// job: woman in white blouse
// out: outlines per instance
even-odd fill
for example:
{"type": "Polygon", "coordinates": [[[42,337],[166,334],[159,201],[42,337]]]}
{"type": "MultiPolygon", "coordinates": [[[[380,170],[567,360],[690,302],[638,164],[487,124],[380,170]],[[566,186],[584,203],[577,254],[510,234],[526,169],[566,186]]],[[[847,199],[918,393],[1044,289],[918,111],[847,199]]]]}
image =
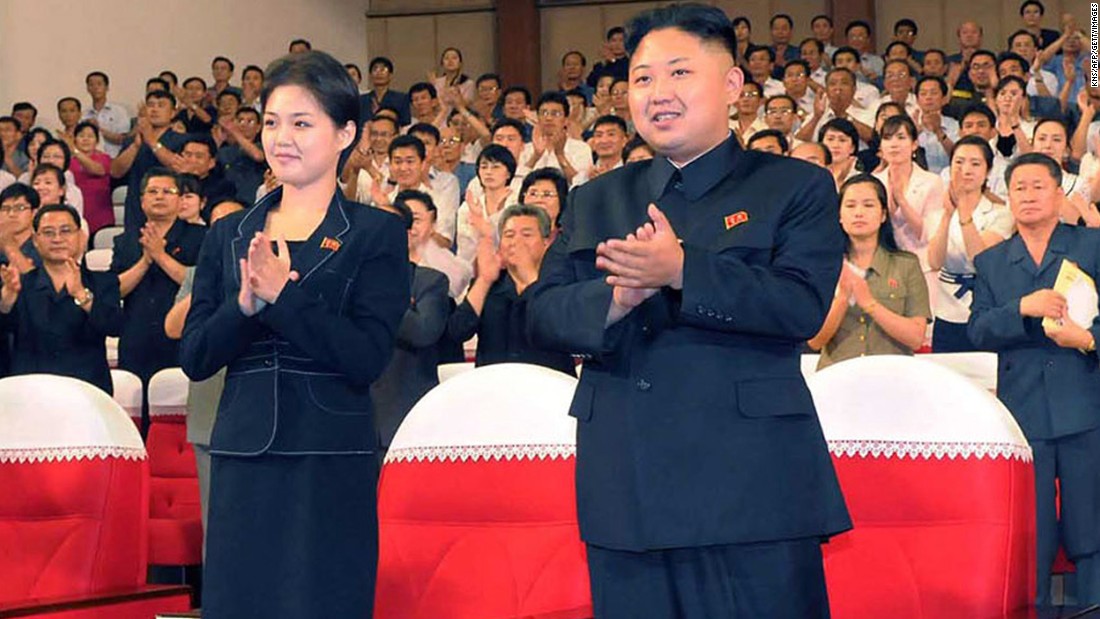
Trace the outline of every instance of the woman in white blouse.
{"type": "Polygon", "coordinates": [[[929,240],[927,255],[930,266],[938,271],[936,302],[932,304],[935,317],[932,340],[933,352],[963,352],[976,350],[967,335],[967,330],[975,271],[973,260],[978,253],[1010,237],[1014,227],[1013,217],[1007,205],[991,202],[986,195],[986,179],[994,157],[991,145],[980,136],[967,136],[955,143],[950,156],[951,183],[943,199],[943,212],[929,240]]]}
{"type": "Polygon", "coordinates": [[[484,192],[480,196],[468,189],[466,199],[459,207],[457,217],[457,237],[456,256],[471,265],[476,255],[478,242],[482,236],[493,236],[500,214],[506,206],[516,203],[518,197],[510,187],[516,168],[516,160],[505,146],[490,144],[483,149],[477,159],[477,175],[484,192]]]}
{"type": "Polygon", "coordinates": [[[1066,197],[1061,204],[1061,218],[1064,223],[1075,225],[1085,225],[1089,227],[1100,227],[1100,213],[1093,203],[1090,183],[1083,178],[1066,170],[1065,165],[1068,148],[1068,134],[1066,126],[1062,121],[1053,119],[1043,119],[1036,124],[1033,134],[1032,150],[1049,156],[1062,165],[1062,187],[1066,197]]]}

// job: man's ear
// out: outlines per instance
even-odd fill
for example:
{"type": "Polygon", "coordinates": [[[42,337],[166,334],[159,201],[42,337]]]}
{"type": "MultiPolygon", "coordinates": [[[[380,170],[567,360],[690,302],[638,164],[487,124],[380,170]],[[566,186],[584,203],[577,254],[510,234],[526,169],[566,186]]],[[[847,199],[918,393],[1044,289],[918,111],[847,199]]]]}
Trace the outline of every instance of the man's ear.
{"type": "Polygon", "coordinates": [[[744,84],[744,75],[740,68],[733,64],[727,71],[725,77],[725,84],[726,100],[727,106],[735,104],[739,98],[744,84]]]}

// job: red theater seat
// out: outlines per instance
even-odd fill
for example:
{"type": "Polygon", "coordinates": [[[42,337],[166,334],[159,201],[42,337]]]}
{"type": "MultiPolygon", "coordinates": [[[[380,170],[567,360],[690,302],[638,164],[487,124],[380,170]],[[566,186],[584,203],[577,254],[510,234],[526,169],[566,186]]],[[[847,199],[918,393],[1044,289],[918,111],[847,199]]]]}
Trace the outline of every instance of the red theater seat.
{"type": "Polygon", "coordinates": [[[953,370],[925,360],[896,356],[875,356],[843,362],[816,373],[809,382],[855,529],[832,540],[825,548],[825,566],[833,618],[954,619],[1014,616],[1028,608],[1035,595],[1035,531],[1034,482],[1030,449],[1010,413],[987,390],[953,370]]]}
{"type": "Polygon", "coordinates": [[[153,565],[196,565],[202,562],[202,532],[200,496],[194,452],[186,437],[188,379],[179,368],[168,368],[157,373],[150,379],[149,392],[150,426],[147,441],[151,479],[149,511],[149,563],[153,565]]]}
{"type": "Polygon", "coordinates": [[[146,587],[148,464],[139,434],[125,412],[109,396],[86,382],[58,376],[27,375],[0,379],[0,576],[0,616],[86,618],[151,619],[157,611],[184,611],[191,605],[188,588],[146,587]]]}
{"type": "Polygon", "coordinates": [[[592,616],[586,560],[577,525],[574,485],[575,421],[566,415],[577,380],[561,373],[535,366],[503,363],[456,375],[424,396],[398,430],[384,464],[379,489],[380,552],[375,611],[376,619],[455,619],[514,618],[571,619],[592,616]]]}

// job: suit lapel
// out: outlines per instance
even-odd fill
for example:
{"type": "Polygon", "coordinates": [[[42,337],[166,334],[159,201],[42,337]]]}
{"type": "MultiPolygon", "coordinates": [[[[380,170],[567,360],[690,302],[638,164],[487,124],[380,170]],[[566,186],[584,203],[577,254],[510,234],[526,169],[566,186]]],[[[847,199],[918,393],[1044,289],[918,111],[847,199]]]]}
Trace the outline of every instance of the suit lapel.
{"type": "Polygon", "coordinates": [[[322,221],[307,240],[302,248],[292,256],[292,269],[298,272],[300,276],[299,283],[304,282],[339,251],[344,242],[343,238],[350,228],[350,223],[346,211],[346,203],[338,190],[333,197],[322,221]]]}
{"type": "Polygon", "coordinates": [[[248,257],[248,248],[256,233],[262,231],[266,222],[266,215],[269,209],[281,201],[282,187],[278,187],[265,196],[251,208],[247,211],[238,224],[236,234],[231,243],[234,258],[232,270],[237,286],[241,285],[239,261],[248,257]]]}

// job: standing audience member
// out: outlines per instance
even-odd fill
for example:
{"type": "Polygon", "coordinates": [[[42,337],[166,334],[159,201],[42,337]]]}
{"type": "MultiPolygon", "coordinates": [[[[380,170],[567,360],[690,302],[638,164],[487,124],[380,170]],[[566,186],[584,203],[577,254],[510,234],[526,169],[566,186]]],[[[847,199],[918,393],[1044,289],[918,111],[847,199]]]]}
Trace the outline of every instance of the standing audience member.
{"type": "Polygon", "coordinates": [[[799,58],[799,50],[790,44],[794,26],[792,17],[787,14],[780,13],[772,16],[769,21],[771,41],[771,48],[775,54],[776,69],[774,73],[781,75],[788,62],[799,58]]]}
{"type": "Polygon", "coordinates": [[[410,123],[411,114],[409,104],[409,97],[406,93],[390,89],[394,71],[394,64],[388,57],[380,56],[372,59],[368,67],[371,84],[371,90],[367,93],[360,96],[360,118],[365,122],[372,119],[374,115],[380,108],[389,107],[395,109],[398,113],[398,126],[405,126],[410,123]]]}
{"type": "Polygon", "coordinates": [[[590,144],[596,158],[595,162],[587,171],[578,173],[572,181],[572,186],[578,186],[623,165],[622,152],[629,139],[626,122],[618,116],[607,115],[597,119],[593,125],[593,133],[590,144]]]}
{"type": "Polygon", "coordinates": [[[480,196],[471,191],[467,195],[465,200],[458,210],[456,252],[457,257],[469,264],[473,264],[480,239],[485,238],[492,239],[495,248],[498,243],[495,231],[501,215],[505,208],[518,200],[511,188],[516,166],[514,158],[508,149],[499,145],[493,144],[486,147],[479,156],[477,164],[477,173],[483,192],[480,196]]]}
{"type": "Polygon", "coordinates": [[[0,265],[13,266],[23,273],[30,271],[38,265],[41,260],[33,241],[33,217],[41,202],[38,194],[31,186],[21,183],[13,183],[0,192],[0,265]]]}
{"type": "Polygon", "coordinates": [[[76,125],[72,139],[72,150],[73,158],[70,169],[76,186],[81,192],[84,202],[83,216],[88,225],[88,232],[90,236],[102,227],[115,225],[110,182],[111,157],[97,148],[100,141],[100,131],[95,123],[88,121],[82,121],[76,125]]]}
{"type": "Polygon", "coordinates": [[[110,82],[106,73],[99,71],[93,71],[86,76],[85,80],[87,92],[91,97],[91,105],[83,112],[83,119],[95,122],[99,130],[102,141],[102,150],[113,159],[118,156],[131,129],[131,118],[125,106],[107,100],[110,82]]]}
{"type": "MultiPolygon", "coordinates": [[[[187,134],[180,152],[181,160],[180,172],[194,175],[200,181],[202,189],[201,193],[210,204],[224,197],[234,197],[238,194],[234,184],[226,178],[221,168],[216,165],[216,160],[218,149],[210,135],[187,134]]],[[[201,215],[204,221],[209,221],[209,210],[204,210],[201,215]]]]}
{"type": "Polygon", "coordinates": [[[235,69],[235,65],[230,59],[223,56],[217,56],[212,60],[211,67],[211,74],[214,82],[206,92],[204,100],[204,104],[208,106],[213,105],[217,105],[219,98],[223,93],[230,92],[236,94],[239,100],[242,94],[241,89],[231,85],[230,82],[235,69]]]}
{"type": "Polygon", "coordinates": [[[860,65],[857,71],[858,75],[869,83],[875,83],[884,73],[884,62],[881,56],[874,54],[872,50],[871,29],[869,23],[861,20],[851,21],[846,27],[845,32],[848,46],[858,51],[860,65]]]}
{"type": "Polygon", "coordinates": [[[917,104],[920,110],[914,120],[918,122],[920,131],[917,142],[924,150],[928,170],[937,174],[951,165],[949,154],[959,137],[959,125],[958,121],[941,113],[948,100],[948,87],[941,77],[926,76],[917,80],[917,104]]]}
{"type": "Polygon", "coordinates": [[[587,79],[587,84],[594,89],[601,76],[610,75],[617,79],[625,80],[628,76],[629,62],[624,44],[625,30],[621,27],[614,27],[607,30],[606,41],[603,45],[601,51],[602,61],[596,63],[587,79]]]}
{"type": "Polygon", "coordinates": [[[473,102],[475,95],[475,85],[473,80],[463,72],[463,57],[459,48],[449,47],[443,50],[440,59],[440,67],[443,73],[429,72],[429,82],[433,85],[437,92],[441,94],[453,89],[457,91],[466,102],[473,102]]]}
{"type": "Polygon", "coordinates": [[[588,170],[592,165],[592,150],[585,142],[569,138],[564,126],[569,112],[569,104],[564,94],[553,91],[541,94],[536,107],[540,122],[533,132],[531,142],[524,147],[518,161],[528,169],[551,167],[560,169],[569,182],[580,172],[588,170]]]}
{"type": "Polygon", "coordinates": [[[125,227],[131,231],[136,231],[144,225],[146,218],[142,205],[143,181],[147,172],[154,167],[166,167],[180,172],[183,168],[182,158],[177,154],[186,137],[170,129],[176,99],[171,93],[155,91],[145,95],[145,117],[138,119],[136,129],[132,138],[127,140],[124,148],[111,162],[110,175],[116,179],[125,179],[128,189],[125,202],[125,227]]]}
{"type": "Polygon", "coordinates": [[[19,148],[24,135],[20,122],[12,116],[0,116],[0,149],[2,149],[2,170],[14,178],[22,175],[29,160],[19,148]]]}
{"type": "Polygon", "coordinates": [[[262,184],[265,159],[259,139],[261,120],[260,113],[251,107],[242,107],[236,111],[235,118],[223,119],[219,117],[219,126],[223,127],[227,136],[226,142],[218,148],[216,158],[216,169],[220,170],[227,181],[232,184],[236,191],[236,198],[249,205],[254,200],[258,187],[262,184]]]}
{"type": "Polygon", "coordinates": [[[846,181],[860,173],[857,164],[857,157],[859,142],[859,134],[851,121],[841,118],[833,118],[824,124],[817,134],[817,141],[825,146],[830,152],[831,163],[829,167],[838,190],[846,181]]]}
{"type": "Polygon", "coordinates": [[[1020,6],[1019,13],[1025,30],[1035,38],[1039,47],[1045,48],[1051,45],[1059,38],[1060,34],[1058,31],[1041,27],[1042,19],[1045,12],[1045,6],[1038,0],[1026,0],[1020,6]]]}
{"type": "Polygon", "coordinates": [[[195,76],[187,78],[183,82],[182,98],[178,102],[180,110],[173,121],[183,127],[181,133],[194,134],[209,134],[215,122],[217,111],[213,104],[206,104],[207,85],[202,78],[195,76]]]}
{"type": "Polygon", "coordinates": [[[58,140],[67,141],[66,138],[72,138],[76,126],[80,121],[82,117],[82,105],[79,99],[69,96],[58,99],[57,106],[58,118],[61,123],[62,128],[55,133],[58,140]]]}
{"type": "Polygon", "coordinates": [[[754,133],[766,129],[768,125],[758,112],[764,102],[762,87],[748,78],[743,85],[740,96],[732,108],[735,112],[730,121],[730,127],[741,143],[747,143],[754,133]]]}
{"type": "Polygon", "coordinates": [[[260,94],[262,90],[264,78],[264,73],[262,69],[255,65],[247,65],[242,72],[241,106],[254,109],[258,112],[262,111],[260,104],[260,94]]]}

